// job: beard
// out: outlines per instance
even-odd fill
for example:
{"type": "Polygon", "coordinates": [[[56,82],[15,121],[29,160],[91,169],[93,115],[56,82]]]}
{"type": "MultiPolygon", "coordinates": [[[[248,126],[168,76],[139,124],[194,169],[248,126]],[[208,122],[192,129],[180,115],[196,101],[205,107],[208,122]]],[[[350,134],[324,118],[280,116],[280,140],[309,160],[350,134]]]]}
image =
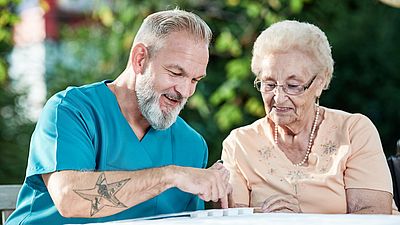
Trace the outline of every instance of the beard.
{"type": "Polygon", "coordinates": [[[176,121],[177,117],[187,101],[187,99],[183,98],[181,94],[173,92],[160,94],[155,91],[151,73],[148,67],[140,78],[136,80],[136,95],[139,107],[142,114],[153,128],[157,130],[163,130],[168,128],[176,121]],[[169,98],[180,101],[179,105],[167,111],[163,111],[160,106],[160,99],[163,94],[169,98]]]}

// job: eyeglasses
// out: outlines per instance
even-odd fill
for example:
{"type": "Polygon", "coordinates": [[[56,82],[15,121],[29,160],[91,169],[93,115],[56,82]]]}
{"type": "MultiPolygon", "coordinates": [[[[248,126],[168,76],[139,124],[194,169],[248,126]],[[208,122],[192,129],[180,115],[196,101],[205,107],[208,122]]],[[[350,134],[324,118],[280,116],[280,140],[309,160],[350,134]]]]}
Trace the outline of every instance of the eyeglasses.
{"type": "Polygon", "coordinates": [[[280,86],[286,94],[291,95],[299,95],[303,93],[310,87],[317,76],[316,74],[306,85],[302,85],[284,84],[278,84],[272,81],[262,81],[258,79],[260,78],[256,78],[254,82],[254,86],[258,91],[266,93],[271,92],[280,86]]]}

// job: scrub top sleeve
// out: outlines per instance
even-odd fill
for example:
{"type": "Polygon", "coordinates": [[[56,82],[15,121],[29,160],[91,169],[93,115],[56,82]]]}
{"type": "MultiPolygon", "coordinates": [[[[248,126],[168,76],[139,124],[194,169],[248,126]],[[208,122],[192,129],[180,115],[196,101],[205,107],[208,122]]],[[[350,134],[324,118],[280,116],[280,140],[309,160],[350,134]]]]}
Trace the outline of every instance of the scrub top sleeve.
{"type": "Polygon", "coordinates": [[[204,151],[204,155],[203,159],[202,168],[206,168],[207,167],[208,159],[208,148],[206,142],[202,136],[201,138],[202,142],[204,151]]]}
{"type": "Polygon", "coordinates": [[[42,115],[36,127],[32,137],[30,149],[30,155],[28,160],[27,177],[27,184],[43,186],[39,175],[62,170],[94,170],[96,165],[96,153],[93,144],[93,138],[90,132],[90,128],[91,118],[83,114],[80,108],[66,102],[58,101],[53,100],[49,101],[43,110],[42,115]]]}
{"type": "Polygon", "coordinates": [[[205,206],[204,205],[204,201],[199,198],[198,196],[194,195],[193,195],[188,204],[185,211],[189,211],[204,210],[205,206]]]}

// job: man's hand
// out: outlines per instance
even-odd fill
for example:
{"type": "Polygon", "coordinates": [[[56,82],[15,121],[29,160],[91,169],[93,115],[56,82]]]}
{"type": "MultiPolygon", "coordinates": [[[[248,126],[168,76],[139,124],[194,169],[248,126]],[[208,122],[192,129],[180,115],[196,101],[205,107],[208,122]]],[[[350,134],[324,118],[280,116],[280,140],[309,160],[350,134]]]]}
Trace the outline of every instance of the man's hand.
{"type": "Polygon", "coordinates": [[[229,171],[224,167],[222,163],[218,162],[207,169],[202,169],[187,167],[173,167],[174,179],[174,183],[176,187],[183,191],[194,194],[198,195],[202,200],[207,201],[211,201],[218,202],[221,198],[221,207],[226,208],[228,207],[228,202],[227,197],[232,189],[229,183],[229,171]]]}
{"type": "Polygon", "coordinates": [[[223,160],[218,160],[217,162],[212,165],[209,169],[213,168],[214,169],[221,170],[224,174],[224,178],[227,179],[223,181],[226,182],[227,186],[225,190],[227,190],[226,191],[225,195],[221,198],[219,198],[220,207],[223,208],[228,208],[229,206],[229,196],[230,198],[233,190],[232,187],[229,183],[230,172],[223,166],[222,161],[223,160]]]}
{"type": "Polygon", "coordinates": [[[276,194],[278,195],[273,195],[269,197],[266,199],[261,207],[261,211],[264,212],[283,212],[296,213],[300,213],[301,211],[299,204],[298,199],[291,195],[284,195],[276,194]]]}

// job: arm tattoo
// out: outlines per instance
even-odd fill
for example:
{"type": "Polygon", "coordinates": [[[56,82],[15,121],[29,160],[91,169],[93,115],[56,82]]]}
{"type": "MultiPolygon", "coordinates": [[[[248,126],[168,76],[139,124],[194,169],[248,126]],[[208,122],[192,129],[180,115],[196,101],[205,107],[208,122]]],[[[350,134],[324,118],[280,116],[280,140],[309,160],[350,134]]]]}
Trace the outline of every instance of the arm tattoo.
{"type": "Polygon", "coordinates": [[[94,187],[90,189],[79,189],[73,191],[84,199],[91,202],[91,209],[90,216],[92,216],[106,206],[121,208],[125,208],[127,207],[114,196],[130,179],[130,178],[108,184],[104,173],[101,173],[94,187]]]}

